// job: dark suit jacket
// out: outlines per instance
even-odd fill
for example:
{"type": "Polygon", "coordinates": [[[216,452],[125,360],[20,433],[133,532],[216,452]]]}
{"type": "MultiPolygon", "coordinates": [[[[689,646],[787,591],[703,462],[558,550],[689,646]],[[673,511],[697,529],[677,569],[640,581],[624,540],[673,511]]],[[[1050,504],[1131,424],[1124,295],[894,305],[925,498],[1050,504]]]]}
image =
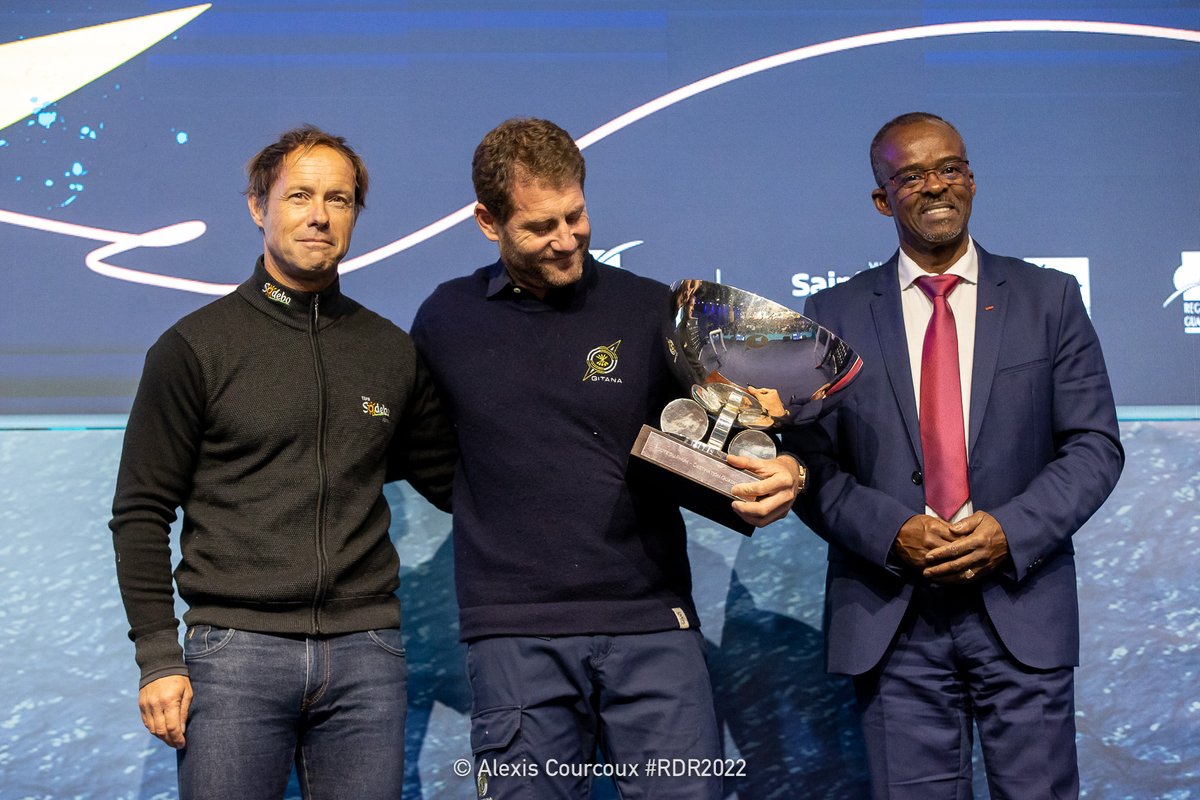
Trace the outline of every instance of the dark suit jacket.
{"type": "MultiPolygon", "coordinates": [[[[1111,389],[1098,339],[1082,304],[1077,281],[1063,273],[988,254],[978,246],[979,277],[969,431],[969,480],[974,509],[994,515],[1007,537],[1013,565],[986,577],[981,584],[985,607],[1005,646],[1019,662],[1038,669],[1078,664],[1078,611],[1072,535],[1100,507],[1115,485],[1124,461],[1111,389]]],[[[788,448],[804,454],[810,469],[810,490],[795,506],[802,519],[829,543],[825,615],[827,666],[832,673],[861,674],[877,664],[891,641],[912,596],[914,575],[903,575],[888,553],[899,528],[909,517],[924,511],[921,443],[894,256],[887,263],[810,297],[804,313],[845,339],[864,359],[863,371],[839,407],[820,422],[789,435],[788,448]]]]}

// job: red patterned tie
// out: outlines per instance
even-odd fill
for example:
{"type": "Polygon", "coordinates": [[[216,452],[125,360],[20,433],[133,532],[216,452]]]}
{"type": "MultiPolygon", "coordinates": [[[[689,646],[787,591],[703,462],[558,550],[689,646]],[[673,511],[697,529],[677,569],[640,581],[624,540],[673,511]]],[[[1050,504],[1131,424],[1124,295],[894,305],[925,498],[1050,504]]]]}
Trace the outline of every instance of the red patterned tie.
{"type": "Polygon", "coordinates": [[[955,323],[947,298],[959,281],[958,275],[928,275],[916,279],[916,284],[933,301],[933,312],[925,334],[922,355],[919,420],[924,461],[924,481],[927,505],[948,522],[969,497],[957,335],[955,323]]]}

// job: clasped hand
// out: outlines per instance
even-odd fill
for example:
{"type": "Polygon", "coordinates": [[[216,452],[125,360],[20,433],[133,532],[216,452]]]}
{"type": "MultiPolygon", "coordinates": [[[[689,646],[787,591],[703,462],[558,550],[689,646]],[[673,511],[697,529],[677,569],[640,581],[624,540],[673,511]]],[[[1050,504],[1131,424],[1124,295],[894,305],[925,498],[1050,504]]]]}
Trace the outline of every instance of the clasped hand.
{"type": "Polygon", "coordinates": [[[1009,553],[1006,536],[1000,523],[988,512],[979,511],[953,524],[929,515],[919,514],[909,518],[902,526],[893,544],[893,553],[906,565],[920,572],[925,579],[942,584],[966,584],[974,582],[1001,567],[1008,560],[1009,553]]]}

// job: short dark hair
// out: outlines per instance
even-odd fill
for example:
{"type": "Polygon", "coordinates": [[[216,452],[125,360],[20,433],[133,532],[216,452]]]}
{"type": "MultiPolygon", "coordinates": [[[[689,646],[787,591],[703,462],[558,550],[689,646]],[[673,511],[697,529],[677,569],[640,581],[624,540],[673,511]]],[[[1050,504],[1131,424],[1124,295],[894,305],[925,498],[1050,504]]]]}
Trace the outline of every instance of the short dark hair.
{"type": "Polygon", "coordinates": [[[364,208],[369,179],[365,165],[360,157],[346,142],[344,137],[334,136],[308,123],[282,133],[277,141],[264,148],[247,162],[246,171],[249,182],[244,192],[261,210],[264,206],[272,185],[279,176],[286,158],[295,151],[306,152],[316,147],[328,147],[344,155],[351,163],[355,177],[354,201],[356,214],[364,208]]]}
{"type": "Polygon", "coordinates": [[[883,140],[893,129],[910,124],[922,122],[930,122],[939,123],[948,127],[962,140],[962,136],[952,124],[939,116],[926,112],[909,112],[896,117],[884,124],[875,135],[871,142],[869,152],[871,168],[877,185],[881,188],[890,176],[882,174],[881,156],[879,151],[883,140]]]}
{"type": "Polygon", "coordinates": [[[533,118],[516,118],[505,121],[485,135],[475,151],[472,163],[472,177],[477,199],[500,224],[506,223],[514,211],[511,194],[513,184],[519,180],[536,180],[558,188],[577,182],[582,189],[586,175],[586,166],[580,150],[567,132],[548,120],[533,118]]]}

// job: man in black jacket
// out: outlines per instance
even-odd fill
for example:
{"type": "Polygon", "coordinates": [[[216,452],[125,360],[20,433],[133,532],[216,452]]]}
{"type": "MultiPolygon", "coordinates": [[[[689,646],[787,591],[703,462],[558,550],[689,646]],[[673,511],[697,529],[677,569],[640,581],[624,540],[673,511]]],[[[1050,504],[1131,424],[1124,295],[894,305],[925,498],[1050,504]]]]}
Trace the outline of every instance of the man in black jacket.
{"type": "Polygon", "coordinates": [[[283,797],[294,758],[306,797],[399,798],[403,777],[406,664],[399,630],[398,557],[388,535],[390,512],[381,490],[385,481],[405,478],[436,506],[447,510],[456,455],[453,430],[407,333],[340,293],[337,270],[368,189],[366,167],[344,140],[308,126],[288,132],[253,158],[247,168],[249,213],[263,234],[264,250],[251,278],[230,294],[179,320],[151,348],[127,427],[110,526],[113,532],[118,580],[141,673],[139,704],[146,729],[178,750],[181,798],[283,797]],[[169,527],[182,507],[181,562],[175,572],[188,629],[180,648],[170,565],[169,527]]]}

